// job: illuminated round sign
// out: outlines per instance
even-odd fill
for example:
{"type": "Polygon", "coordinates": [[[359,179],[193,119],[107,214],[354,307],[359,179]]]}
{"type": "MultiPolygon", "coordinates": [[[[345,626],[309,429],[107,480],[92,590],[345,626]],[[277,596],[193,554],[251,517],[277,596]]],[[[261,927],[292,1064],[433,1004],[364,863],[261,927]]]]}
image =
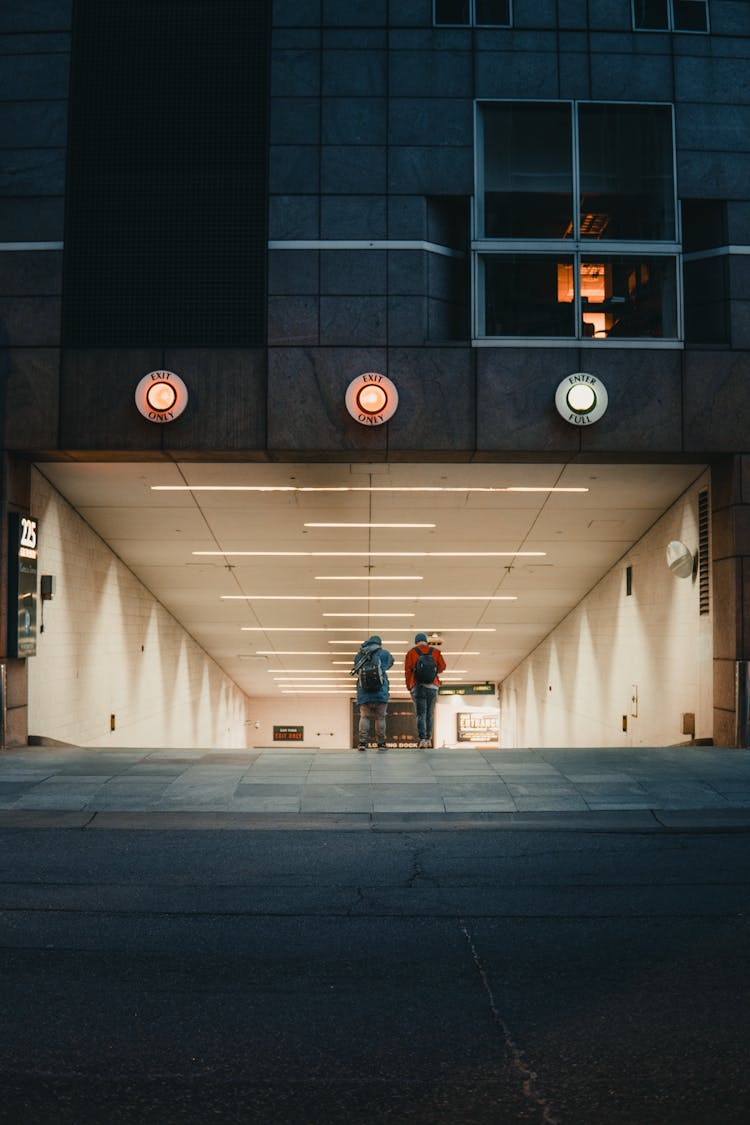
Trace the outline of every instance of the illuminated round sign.
{"type": "Polygon", "coordinates": [[[398,392],[393,382],[387,377],[379,373],[369,372],[356,377],[348,386],[345,398],[346,407],[351,416],[363,425],[379,425],[388,421],[396,411],[398,404],[398,392]]]}
{"type": "Polygon", "coordinates": [[[555,404],[559,413],[565,420],[574,425],[587,425],[599,420],[607,410],[608,398],[606,389],[600,380],[585,372],[578,372],[566,377],[558,386],[555,395],[555,404]]]}
{"type": "Polygon", "coordinates": [[[135,393],[135,402],[141,414],[152,422],[161,423],[170,422],[178,417],[185,409],[188,399],[187,387],[179,376],[170,371],[153,371],[143,377],[138,384],[135,393]]]}

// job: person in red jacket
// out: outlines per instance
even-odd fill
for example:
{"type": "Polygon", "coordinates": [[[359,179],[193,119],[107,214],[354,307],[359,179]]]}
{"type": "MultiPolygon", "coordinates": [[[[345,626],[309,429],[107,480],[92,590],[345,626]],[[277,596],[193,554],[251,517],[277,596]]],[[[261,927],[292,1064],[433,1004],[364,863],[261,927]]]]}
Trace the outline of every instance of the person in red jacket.
{"type": "Polygon", "coordinates": [[[446,669],[445,661],[439,648],[428,644],[426,634],[418,633],[415,637],[415,646],[406,654],[404,666],[406,685],[411,694],[415,709],[420,749],[432,746],[434,710],[440,682],[438,675],[446,669]]]}

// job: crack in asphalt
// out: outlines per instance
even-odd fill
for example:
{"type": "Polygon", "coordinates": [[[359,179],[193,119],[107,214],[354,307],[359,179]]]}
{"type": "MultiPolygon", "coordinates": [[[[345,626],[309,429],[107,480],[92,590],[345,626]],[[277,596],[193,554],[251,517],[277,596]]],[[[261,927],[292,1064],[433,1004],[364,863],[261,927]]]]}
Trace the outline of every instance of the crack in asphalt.
{"type": "Polygon", "coordinates": [[[463,919],[459,919],[459,928],[466,938],[474,964],[478,972],[491,1009],[493,1019],[501,1033],[506,1047],[510,1055],[512,1068],[520,1079],[524,1096],[541,1111],[541,1121],[546,1125],[560,1125],[555,1111],[537,1083],[537,1074],[528,1064],[523,1053],[516,1043],[508,1026],[498,1008],[489,980],[487,972],[480,958],[471,936],[463,919]]]}

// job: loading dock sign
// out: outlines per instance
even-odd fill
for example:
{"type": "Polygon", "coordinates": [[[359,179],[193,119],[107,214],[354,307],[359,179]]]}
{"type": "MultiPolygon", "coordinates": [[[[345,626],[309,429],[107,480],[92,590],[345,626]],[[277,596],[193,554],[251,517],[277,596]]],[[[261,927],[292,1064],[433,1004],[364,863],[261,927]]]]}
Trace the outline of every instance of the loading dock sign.
{"type": "Polygon", "coordinates": [[[18,513],[10,513],[9,520],[8,614],[8,656],[23,658],[35,655],[37,650],[37,570],[39,527],[38,519],[18,513]]]}

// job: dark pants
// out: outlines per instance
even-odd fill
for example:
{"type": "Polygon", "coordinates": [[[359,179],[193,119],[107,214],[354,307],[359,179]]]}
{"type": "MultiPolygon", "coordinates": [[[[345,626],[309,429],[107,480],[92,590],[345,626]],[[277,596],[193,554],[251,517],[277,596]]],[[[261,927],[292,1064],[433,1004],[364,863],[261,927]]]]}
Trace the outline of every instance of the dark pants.
{"type": "Polygon", "coordinates": [[[378,745],[385,745],[385,726],[387,702],[366,702],[359,705],[359,727],[358,731],[359,745],[364,746],[369,742],[371,721],[374,721],[375,733],[378,745]]]}
{"type": "Polygon", "coordinates": [[[411,692],[415,708],[419,741],[427,741],[432,742],[434,712],[437,695],[437,688],[421,684],[416,684],[411,692]]]}

